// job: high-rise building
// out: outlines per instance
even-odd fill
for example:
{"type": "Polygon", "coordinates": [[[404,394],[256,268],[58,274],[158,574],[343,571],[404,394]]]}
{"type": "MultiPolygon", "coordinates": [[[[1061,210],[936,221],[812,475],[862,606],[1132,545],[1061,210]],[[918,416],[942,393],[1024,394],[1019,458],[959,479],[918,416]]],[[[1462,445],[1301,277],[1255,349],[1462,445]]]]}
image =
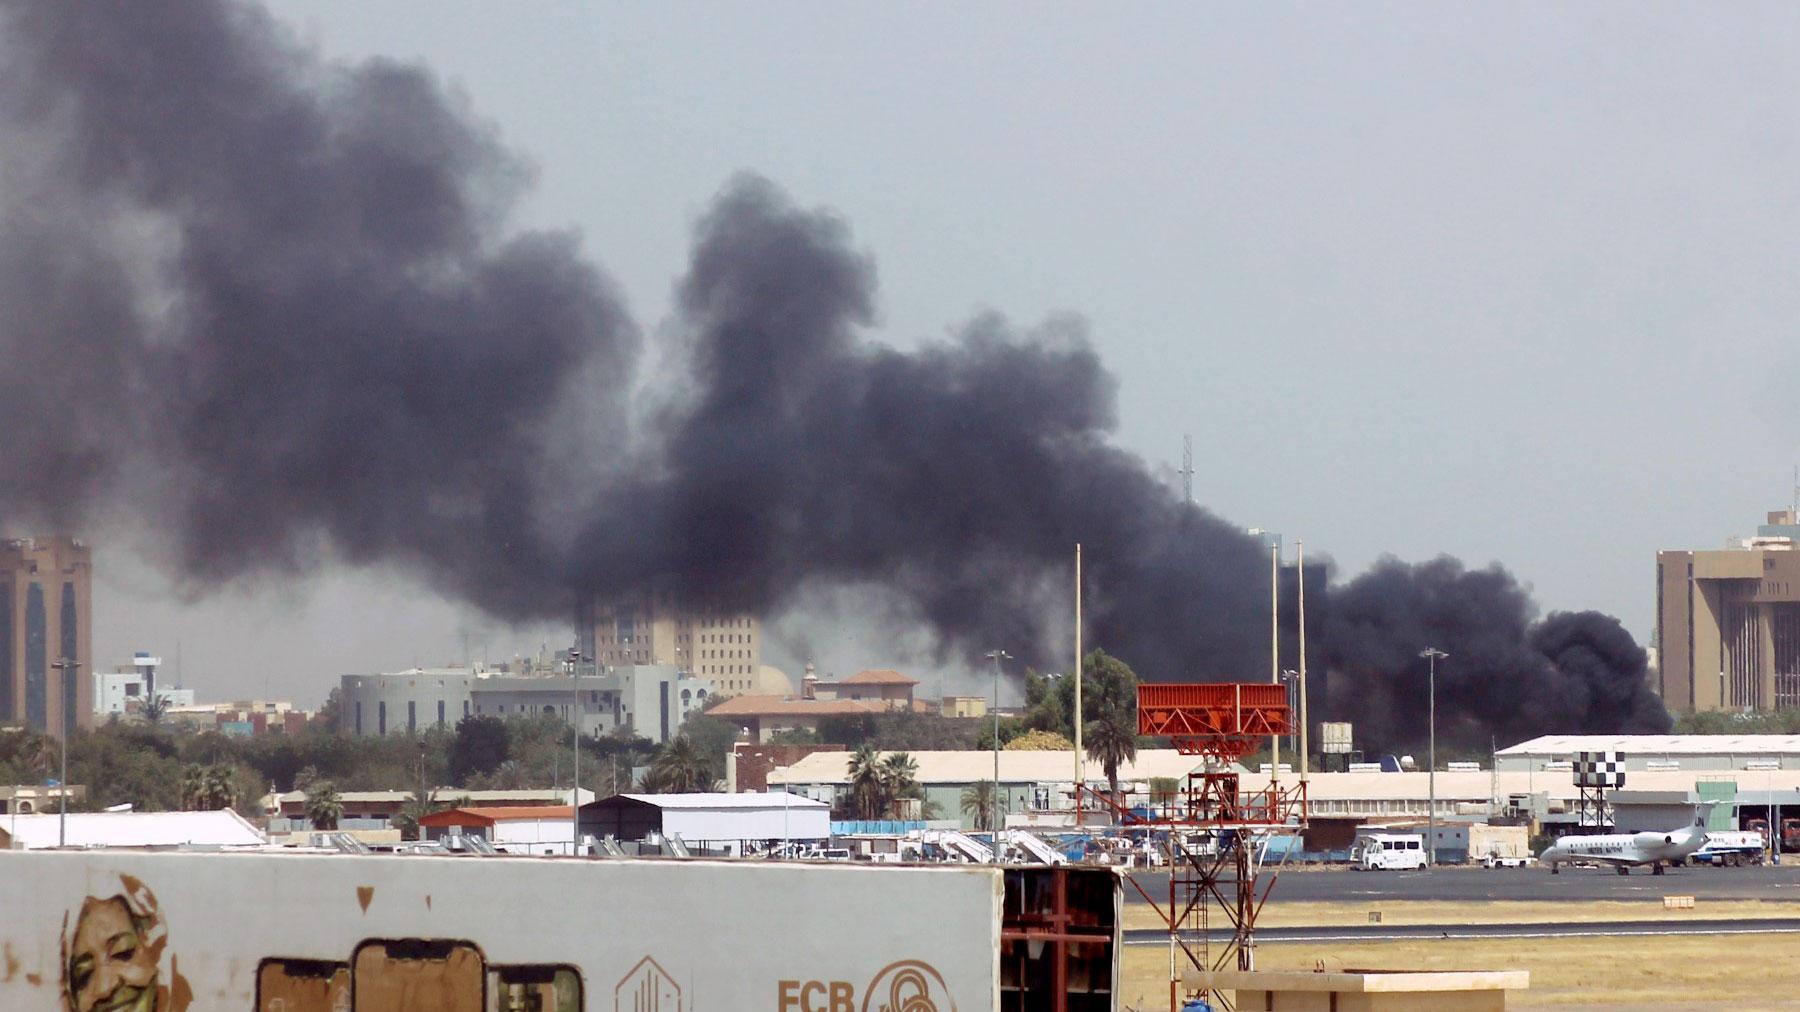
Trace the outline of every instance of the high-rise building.
{"type": "Polygon", "coordinates": [[[658,596],[645,595],[627,603],[595,606],[591,611],[591,623],[583,621],[583,652],[593,657],[597,666],[651,665],[672,666],[695,677],[709,680],[721,696],[758,691],[761,663],[762,630],[760,620],[747,615],[707,610],[685,610],[658,596]]]}
{"type": "Polygon", "coordinates": [[[1793,510],[1772,512],[1755,537],[1735,540],[1726,549],[1709,551],[1662,551],[1657,554],[1657,620],[1655,652],[1659,668],[1659,691],[1667,708],[1677,712],[1716,710],[1750,711],[1800,706],[1800,528],[1793,510]]]}
{"type": "Polygon", "coordinates": [[[92,726],[91,633],[91,553],[86,544],[61,536],[0,542],[0,723],[19,723],[60,737],[70,728],[92,726]],[[76,668],[58,668],[54,665],[65,659],[76,662],[76,668]]]}

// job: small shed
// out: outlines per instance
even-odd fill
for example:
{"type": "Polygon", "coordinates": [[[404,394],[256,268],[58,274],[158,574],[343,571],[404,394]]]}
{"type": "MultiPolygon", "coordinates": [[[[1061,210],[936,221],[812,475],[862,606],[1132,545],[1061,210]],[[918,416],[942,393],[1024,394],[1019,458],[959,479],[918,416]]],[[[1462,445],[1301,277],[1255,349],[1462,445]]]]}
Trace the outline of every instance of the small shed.
{"type": "Polygon", "coordinates": [[[515,853],[548,854],[567,854],[573,837],[574,806],[498,806],[453,808],[422,817],[418,822],[426,839],[437,840],[450,835],[480,836],[497,847],[515,853]]]}
{"type": "Polygon", "coordinates": [[[689,846],[738,851],[743,842],[781,840],[823,840],[830,837],[830,805],[798,795],[779,791],[768,793],[619,794],[583,806],[580,817],[583,836],[612,836],[621,841],[640,841],[652,834],[678,836],[689,846]]]}

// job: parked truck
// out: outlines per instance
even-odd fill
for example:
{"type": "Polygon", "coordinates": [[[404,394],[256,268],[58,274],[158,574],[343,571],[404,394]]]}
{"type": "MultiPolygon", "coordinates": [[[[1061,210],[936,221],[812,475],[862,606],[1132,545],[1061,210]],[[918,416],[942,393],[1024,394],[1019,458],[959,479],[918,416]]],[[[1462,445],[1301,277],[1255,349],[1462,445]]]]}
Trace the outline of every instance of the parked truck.
{"type": "Polygon", "coordinates": [[[1717,866],[1737,866],[1762,863],[1766,844],[1765,838],[1761,832],[1754,830],[1716,831],[1707,833],[1704,845],[1689,858],[1692,862],[1717,866]]]}

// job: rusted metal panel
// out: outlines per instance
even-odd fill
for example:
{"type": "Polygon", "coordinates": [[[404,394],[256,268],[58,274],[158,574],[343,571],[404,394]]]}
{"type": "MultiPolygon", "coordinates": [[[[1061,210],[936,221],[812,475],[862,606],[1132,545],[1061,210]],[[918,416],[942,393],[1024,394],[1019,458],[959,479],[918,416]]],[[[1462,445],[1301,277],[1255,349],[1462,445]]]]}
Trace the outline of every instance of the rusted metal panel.
{"type": "Polygon", "coordinates": [[[1245,755],[1259,747],[1264,739],[1293,732],[1285,687],[1277,683],[1231,683],[1145,684],[1138,687],[1139,734],[1170,737],[1178,750],[1191,754],[1210,754],[1228,757],[1245,755]]]}

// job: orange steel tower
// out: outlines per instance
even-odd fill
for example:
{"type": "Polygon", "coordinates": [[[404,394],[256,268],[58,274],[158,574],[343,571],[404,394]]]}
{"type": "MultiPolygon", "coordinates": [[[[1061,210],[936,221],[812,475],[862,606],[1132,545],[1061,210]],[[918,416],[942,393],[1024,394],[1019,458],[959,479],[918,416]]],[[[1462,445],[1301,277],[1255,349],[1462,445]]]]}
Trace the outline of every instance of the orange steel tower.
{"type": "MultiPolygon", "coordinates": [[[[1207,684],[1144,684],[1138,688],[1138,734],[1170,737],[1178,751],[1202,760],[1173,798],[1155,799],[1149,808],[1132,809],[1096,792],[1086,792],[1112,810],[1120,827],[1142,829],[1165,838],[1169,869],[1167,896],[1154,896],[1135,877],[1126,879],[1164,920],[1169,932],[1170,1010],[1180,1012],[1183,972],[1190,967],[1204,980],[1213,970],[1254,968],[1254,927],[1258,913],[1272,889],[1279,869],[1266,870],[1259,853],[1270,835],[1299,832],[1307,817],[1304,779],[1282,782],[1277,769],[1263,789],[1245,790],[1234,765],[1276,736],[1293,732],[1285,686],[1268,683],[1215,683],[1207,684]],[[1215,910],[1229,934],[1216,945],[1211,935],[1215,910]]],[[[1203,994],[1217,1008],[1230,1008],[1221,993],[1203,994]]]]}

